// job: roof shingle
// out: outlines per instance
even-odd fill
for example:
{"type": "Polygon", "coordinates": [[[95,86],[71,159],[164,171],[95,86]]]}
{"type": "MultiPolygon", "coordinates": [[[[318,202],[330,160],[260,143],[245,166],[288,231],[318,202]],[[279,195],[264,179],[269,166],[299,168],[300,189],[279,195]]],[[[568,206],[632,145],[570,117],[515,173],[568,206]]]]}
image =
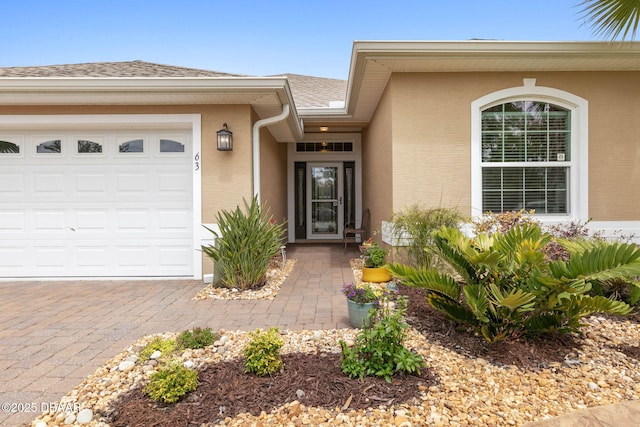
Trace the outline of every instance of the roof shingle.
{"type": "Polygon", "coordinates": [[[245,77],[241,75],[231,74],[214,71],[159,64],[136,60],[121,62],[103,62],[38,66],[12,67],[0,68],[0,77],[94,77],[98,78],[111,77],[245,77]]]}
{"type": "MultiPolygon", "coordinates": [[[[175,78],[212,77],[249,77],[244,75],[226,73],[208,70],[189,68],[136,60],[121,62],[102,62],[40,66],[8,67],[0,68],[0,78],[99,78],[138,78],[171,77],[175,78]]],[[[342,106],[346,96],[347,80],[342,80],[294,74],[283,74],[289,81],[292,93],[298,108],[322,108],[342,106]]]]}

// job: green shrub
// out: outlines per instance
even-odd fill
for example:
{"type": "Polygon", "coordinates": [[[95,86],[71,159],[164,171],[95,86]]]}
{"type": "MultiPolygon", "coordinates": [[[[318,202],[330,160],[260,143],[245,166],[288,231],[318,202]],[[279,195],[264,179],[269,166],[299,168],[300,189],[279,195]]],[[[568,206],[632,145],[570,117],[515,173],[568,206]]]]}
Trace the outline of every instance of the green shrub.
{"type": "MultiPolygon", "coordinates": [[[[215,217],[222,236],[217,237],[215,246],[202,246],[202,251],[216,262],[216,270],[221,272],[222,276],[221,282],[223,286],[242,290],[260,287],[266,283],[266,273],[268,269],[270,260],[278,253],[283,243],[284,225],[276,223],[260,206],[255,195],[250,205],[244,200],[246,214],[238,207],[233,211],[222,211],[215,217]]],[[[208,230],[215,234],[213,230],[208,230]]]]}
{"type": "Polygon", "coordinates": [[[399,296],[393,309],[388,301],[385,301],[377,312],[371,311],[371,325],[363,329],[358,335],[354,347],[348,347],[344,341],[340,341],[342,352],[342,371],[352,378],[361,378],[365,376],[373,376],[384,377],[386,381],[391,382],[391,378],[395,373],[402,372],[420,374],[420,369],[426,366],[421,356],[410,351],[403,344],[406,337],[406,330],[408,326],[403,320],[407,304],[407,299],[399,296]]]}
{"type": "Polygon", "coordinates": [[[392,228],[395,235],[400,236],[407,236],[408,244],[407,250],[410,264],[419,267],[424,267],[431,266],[433,261],[433,252],[430,250],[433,245],[432,233],[438,230],[441,226],[456,227],[466,219],[456,209],[450,208],[434,208],[426,209],[417,204],[405,208],[399,212],[395,213],[392,218],[392,228]]]}
{"type": "Polygon", "coordinates": [[[196,371],[186,368],[180,364],[174,363],[154,373],[150,377],[150,381],[144,389],[144,393],[155,401],[166,403],[174,403],[187,393],[196,389],[198,384],[198,375],[196,371]]]}
{"type": "Polygon", "coordinates": [[[472,223],[474,234],[484,234],[491,235],[495,233],[505,233],[515,226],[536,225],[540,226],[540,222],[533,216],[535,212],[534,210],[526,211],[523,209],[519,211],[508,211],[496,213],[490,212],[485,213],[479,218],[474,220],[472,223]]]}
{"type": "Polygon", "coordinates": [[[180,347],[192,349],[197,349],[206,347],[213,344],[219,337],[219,335],[214,333],[210,328],[201,328],[197,327],[193,329],[184,331],[177,337],[177,343],[180,347]]]}
{"type": "Polygon", "coordinates": [[[245,372],[253,373],[259,376],[265,376],[270,375],[276,372],[281,368],[283,363],[279,352],[283,344],[278,328],[271,327],[267,332],[263,332],[259,329],[254,332],[250,332],[251,341],[247,344],[243,350],[243,355],[245,358],[245,372]]]}
{"type": "Polygon", "coordinates": [[[177,344],[175,340],[171,339],[164,339],[160,337],[155,337],[152,341],[147,344],[140,352],[140,360],[143,361],[149,360],[150,356],[156,351],[160,351],[165,358],[175,351],[177,348],[177,344]]]}
{"type": "Polygon", "coordinates": [[[640,249],[635,245],[605,242],[579,243],[559,240],[571,254],[569,261],[548,262],[542,250],[551,239],[551,235],[542,232],[537,224],[516,225],[504,233],[480,234],[474,238],[465,237],[459,230],[443,227],[434,237],[438,256],[445,261],[455,270],[454,274],[442,273],[435,269],[418,269],[402,264],[387,265],[388,271],[408,285],[425,288],[427,300],[432,307],[454,321],[471,327],[490,342],[527,335],[537,335],[542,333],[576,331],[581,325],[579,319],[594,312],[627,315],[631,309],[628,304],[601,296],[588,295],[591,288],[607,280],[622,279],[633,282],[633,277],[640,275],[640,249]]]}

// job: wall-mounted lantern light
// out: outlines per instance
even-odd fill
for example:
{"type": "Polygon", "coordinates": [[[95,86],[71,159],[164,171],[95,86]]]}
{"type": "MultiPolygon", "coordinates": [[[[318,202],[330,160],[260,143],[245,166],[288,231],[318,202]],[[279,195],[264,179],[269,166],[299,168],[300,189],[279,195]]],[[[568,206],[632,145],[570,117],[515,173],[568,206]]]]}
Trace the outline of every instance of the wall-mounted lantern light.
{"type": "Polygon", "coordinates": [[[233,151],[233,139],[232,132],[228,130],[227,123],[223,123],[223,129],[217,131],[217,150],[222,151],[233,151]]]}

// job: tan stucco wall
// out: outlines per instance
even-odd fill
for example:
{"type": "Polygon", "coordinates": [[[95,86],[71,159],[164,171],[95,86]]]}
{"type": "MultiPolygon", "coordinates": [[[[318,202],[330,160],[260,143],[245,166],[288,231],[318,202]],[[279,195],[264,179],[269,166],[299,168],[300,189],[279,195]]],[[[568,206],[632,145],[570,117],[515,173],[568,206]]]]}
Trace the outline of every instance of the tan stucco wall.
{"type": "MultiPolygon", "coordinates": [[[[369,208],[371,213],[371,232],[380,232],[382,220],[389,220],[393,212],[393,196],[395,184],[393,180],[394,168],[392,145],[392,124],[394,117],[392,106],[391,92],[388,87],[382,97],[368,129],[363,133],[362,154],[362,173],[363,209],[369,208]]],[[[380,242],[380,233],[374,237],[380,242]]]]}
{"type": "Polygon", "coordinates": [[[261,141],[260,152],[261,161],[260,165],[261,199],[263,206],[267,207],[270,213],[278,223],[284,223],[287,219],[287,145],[283,143],[278,143],[272,136],[267,128],[262,128],[260,134],[261,141]]]}
{"type": "Polygon", "coordinates": [[[626,72],[596,73],[559,73],[428,73],[393,74],[376,116],[384,114],[392,118],[393,153],[390,157],[392,164],[394,188],[393,195],[393,208],[397,210],[409,204],[420,203],[426,206],[458,207],[463,214],[470,214],[470,174],[471,102],[495,91],[523,85],[523,78],[535,78],[537,86],[544,86],[566,91],[587,99],[589,103],[589,217],[599,221],[640,220],[640,214],[640,109],[640,73],[626,72]],[[386,102],[391,97],[391,108],[386,102]]]}

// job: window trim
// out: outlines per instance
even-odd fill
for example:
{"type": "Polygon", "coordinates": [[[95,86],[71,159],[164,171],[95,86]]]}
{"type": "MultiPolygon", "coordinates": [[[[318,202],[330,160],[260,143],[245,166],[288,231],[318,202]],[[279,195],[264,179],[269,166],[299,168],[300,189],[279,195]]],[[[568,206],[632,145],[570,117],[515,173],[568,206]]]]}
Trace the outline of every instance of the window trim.
{"type": "MultiPolygon", "coordinates": [[[[535,79],[524,79],[523,86],[510,88],[494,92],[477,99],[471,103],[471,212],[473,217],[478,217],[482,215],[482,111],[491,107],[509,102],[527,100],[552,103],[571,111],[571,160],[569,164],[569,214],[551,215],[545,214],[536,217],[544,223],[579,221],[588,221],[588,101],[572,93],[549,87],[535,86],[535,79]]],[[[543,166],[541,163],[534,166],[543,166]]]]}

